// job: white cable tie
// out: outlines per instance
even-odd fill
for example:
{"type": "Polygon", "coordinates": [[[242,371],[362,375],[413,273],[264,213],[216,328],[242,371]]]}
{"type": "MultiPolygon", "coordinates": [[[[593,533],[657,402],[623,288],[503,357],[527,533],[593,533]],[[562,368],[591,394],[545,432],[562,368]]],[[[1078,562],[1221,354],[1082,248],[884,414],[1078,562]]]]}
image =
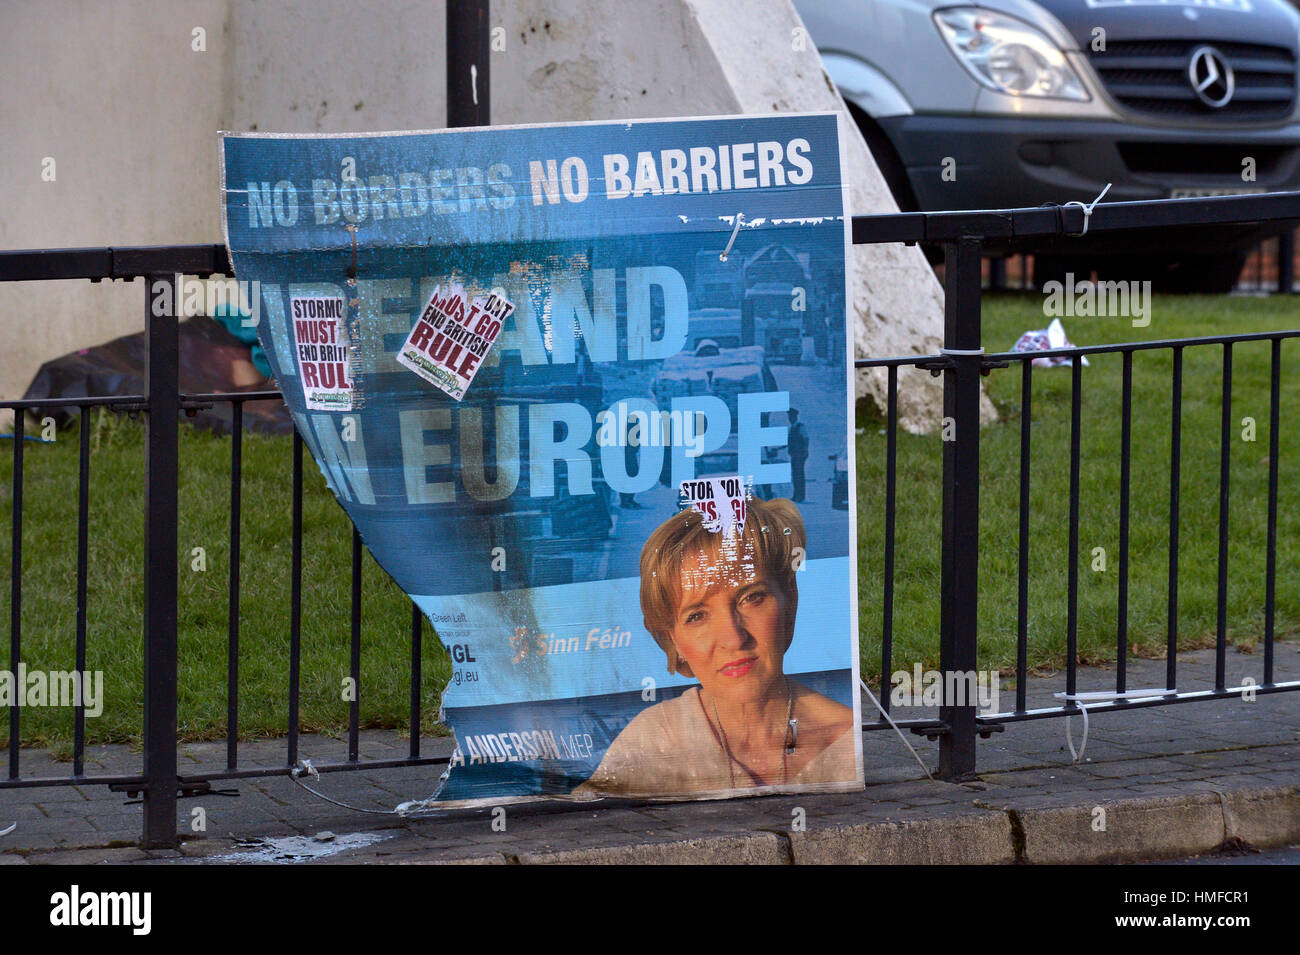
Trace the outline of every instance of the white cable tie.
{"type": "Polygon", "coordinates": [[[1053,694],[1055,698],[1078,704],[1084,721],[1084,729],[1079,749],[1076,753],[1071,734],[1071,714],[1067,712],[1065,725],[1067,745],[1071,753],[1073,763],[1081,762],[1086,745],[1089,727],[1088,710],[1084,702],[1096,702],[1100,703],[1131,700],[1136,701],[1158,698],[1176,691],[1165,688],[1150,688],[1146,689],[1119,691],[1091,691],[1080,693],[1057,692],[1053,694]]]}
{"type": "Polygon", "coordinates": [[[1095,199],[1091,203],[1086,204],[1078,200],[1073,200],[1065,203],[1062,207],[1077,206],[1083,210],[1084,216],[1084,223],[1082,232],[1078,233],[1066,233],[1071,237],[1081,237],[1087,234],[1091,214],[1094,208],[1108,192],[1112,184],[1108,182],[1095,199]]]}
{"type": "Polygon", "coordinates": [[[1065,726],[1067,743],[1072,757],[1072,762],[1077,764],[1081,761],[1086,747],[1089,725],[1089,721],[1087,707],[1080,707],[1083,718],[1084,727],[1079,749],[1077,754],[1073,744],[1070,724],[1071,714],[1067,713],[1065,726]]]}
{"type": "Polygon", "coordinates": [[[726,246],[718,258],[722,262],[726,262],[737,236],[743,222],[743,213],[737,213],[733,230],[726,246]]]}
{"type": "Polygon", "coordinates": [[[924,762],[912,746],[910,742],[867,686],[860,678],[859,685],[866,693],[881,714],[894,730],[921,767],[929,780],[934,781],[934,778],[924,762]]]}
{"type": "Polygon", "coordinates": [[[17,824],[15,821],[11,825],[4,829],[0,830],[0,836],[5,836],[16,830],[17,824]]]}
{"type": "Polygon", "coordinates": [[[1054,698],[1061,699],[1071,702],[1093,702],[1138,701],[1176,694],[1176,689],[1162,688],[1147,688],[1122,691],[1090,691],[1071,694],[1064,692],[1057,692],[1053,694],[1054,698]]]}
{"type": "Polygon", "coordinates": [[[984,347],[976,349],[962,349],[940,348],[940,355],[957,356],[977,356],[985,354],[984,347]]]}

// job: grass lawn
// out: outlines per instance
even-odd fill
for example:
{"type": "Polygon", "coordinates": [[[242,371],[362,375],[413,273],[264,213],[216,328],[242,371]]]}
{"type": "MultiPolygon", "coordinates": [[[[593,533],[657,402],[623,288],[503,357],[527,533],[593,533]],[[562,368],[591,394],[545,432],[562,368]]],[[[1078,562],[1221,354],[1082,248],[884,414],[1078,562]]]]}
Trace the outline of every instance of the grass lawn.
{"type": "MultiPolygon", "coordinates": [[[[143,423],[96,412],[92,418],[87,649],[87,669],[105,671],[105,704],[101,717],[87,720],[87,737],[93,742],[134,741],[140,737],[142,645],[143,423]]],[[[183,426],[180,433],[179,546],[179,729],[190,740],[225,738],[228,615],[230,439],[183,426]],[[205,548],[206,571],[193,570],[193,548],[205,548]]],[[[244,738],[283,734],[287,726],[292,447],[290,438],[244,435],[240,601],[240,732],[244,738]]],[[[73,669],[75,658],[76,607],[76,525],[78,438],[76,423],[48,446],[28,442],[25,451],[23,574],[23,657],[30,670],[73,669]]],[[[304,449],[303,588],[300,725],[307,732],[346,733],[348,711],[341,682],[349,675],[351,526],[304,449]]],[[[408,726],[411,603],[366,552],[363,560],[361,718],[362,728],[408,726]]],[[[422,672],[424,731],[437,732],[437,701],[452,671],[447,654],[426,623],[422,672]]],[[[22,711],[22,740],[71,752],[72,710],[41,708],[22,711]]],[[[4,441],[0,475],[0,507],[8,516],[12,491],[12,444],[4,441]]],[[[0,546],[0,564],[5,571],[3,620],[9,615],[10,534],[6,526],[0,546]]],[[[0,716],[0,743],[7,744],[7,716],[0,716]]],[[[8,668],[7,638],[0,650],[0,667],[8,668]]]]}
{"type": "MultiPolygon", "coordinates": [[[[1087,664],[1116,659],[1121,415],[1121,355],[1092,356],[1082,375],[1078,658],[1087,664]]],[[[1133,655],[1164,657],[1168,620],[1171,351],[1155,350],[1134,355],[1130,526],[1129,647],[1133,655]]],[[[1033,370],[1028,665],[1039,670],[1063,666],[1066,650],[1071,370],[1067,367],[1033,370]]],[[[1216,619],[1222,348],[1209,346],[1184,350],[1178,632],[1183,650],[1214,645],[1216,619]]],[[[1270,344],[1263,342],[1233,346],[1228,640],[1249,650],[1262,640],[1268,476],[1270,344]],[[1242,418],[1255,420],[1255,441],[1243,440],[1242,418]]],[[[1016,648],[1021,370],[1015,364],[984,379],[1001,421],[983,430],[981,446],[980,667],[1014,674],[1016,648]]],[[[938,668],[940,566],[941,442],[938,435],[919,437],[899,432],[893,669],[938,668]]],[[[1149,327],[1135,329],[1127,318],[1064,318],[1069,337],[1076,346],[1300,328],[1295,298],[1155,296],[1149,327]]],[[[885,440],[881,415],[859,413],[859,593],[863,672],[879,680],[884,517],[885,440]]],[[[1300,402],[1300,340],[1282,345],[1276,617],[1276,634],[1293,634],[1300,625],[1300,436],[1288,423],[1300,402]]],[[[985,297],[983,331],[986,351],[1007,351],[1024,330],[1046,327],[1041,294],[1009,293],[985,297]]]]}
{"type": "MultiPolygon", "coordinates": [[[[108,415],[93,419],[87,668],[105,671],[105,713],[86,723],[91,742],[134,741],[140,734],[142,636],[143,429],[140,423],[108,415]]],[[[180,546],[180,731],[186,739],[219,739],[225,733],[230,439],[181,429],[180,546]],[[206,571],[190,569],[195,547],[205,548],[206,571]]],[[[291,445],[288,439],[246,436],[244,450],[240,682],[241,735],[283,734],[286,725],[289,610],[291,445]]],[[[73,427],[51,444],[26,446],[23,572],[23,656],[30,670],[72,669],[75,660],[77,431],[73,427]]],[[[300,725],[306,731],[341,732],[348,718],[341,685],[349,670],[350,526],[308,456],[304,463],[304,599],[300,725]]],[[[1084,374],[1079,648],[1085,662],[1114,660],[1117,581],[1120,357],[1098,356],[1084,374]],[[1106,571],[1092,571],[1096,546],[1106,549],[1106,571]]],[[[1129,643],[1134,653],[1163,655],[1166,614],[1170,353],[1153,351],[1135,357],[1129,643]]],[[[1189,648],[1213,643],[1215,616],[1221,350],[1211,346],[1184,353],[1180,645],[1189,648]]],[[[1070,371],[1065,368],[1035,370],[1029,647],[1031,666],[1059,666],[1065,653],[1070,371]]],[[[1013,668],[1015,648],[1020,373],[1012,367],[985,380],[1002,419],[982,436],[981,667],[1013,668]]],[[[894,669],[938,665],[940,437],[899,436],[900,495],[898,504],[894,669]]],[[[1262,633],[1268,430],[1268,344],[1235,348],[1233,419],[1255,418],[1256,442],[1233,440],[1229,639],[1239,646],[1254,646],[1262,633]]],[[[367,554],[364,571],[361,712],[364,727],[406,727],[408,700],[410,604],[367,554]]],[[[1145,330],[1118,319],[1078,318],[1065,324],[1075,344],[1293,328],[1300,324],[1293,299],[1158,297],[1145,330]]],[[[884,437],[874,411],[858,417],[861,635],[864,675],[879,679],[884,437]]],[[[1278,633],[1294,632],[1300,625],[1300,436],[1284,426],[1300,395],[1300,342],[1284,344],[1277,598],[1278,633]]],[[[1045,326],[1039,295],[997,295],[985,299],[985,348],[1008,349],[1023,330],[1045,326]]],[[[70,752],[72,711],[49,708],[23,710],[22,741],[70,752]]],[[[424,730],[436,731],[437,700],[452,670],[445,652],[427,629],[423,668],[424,730]]],[[[0,444],[0,511],[8,513],[12,492],[12,446],[0,444]]],[[[0,532],[0,566],[8,571],[10,534],[0,532]]],[[[0,719],[0,745],[7,745],[7,720],[0,719]]],[[[8,618],[8,587],[3,585],[3,619],[8,618]]],[[[0,640],[0,668],[9,657],[0,640]]]]}

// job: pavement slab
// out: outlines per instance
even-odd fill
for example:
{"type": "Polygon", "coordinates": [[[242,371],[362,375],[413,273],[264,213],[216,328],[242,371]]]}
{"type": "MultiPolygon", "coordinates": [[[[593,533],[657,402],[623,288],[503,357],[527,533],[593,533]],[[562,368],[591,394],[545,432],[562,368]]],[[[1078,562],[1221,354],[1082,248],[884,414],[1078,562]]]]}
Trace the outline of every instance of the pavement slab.
{"type": "MultiPolygon", "coordinates": [[[[396,815],[396,804],[432,794],[441,765],[330,772],[308,781],[319,796],[282,774],[216,782],[214,792],[181,800],[178,814],[183,841],[178,851],[146,853],[134,846],[141,832],[141,804],[100,784],[0,789],[0,830],[15,821],[18,828],[0,839],[0,864],[199,864],[262,859],[298,864],[383,863],[762,863],[891,862],[1059,863],[1170,858],[1212,850],[1233,837],[1262,848],[1300,841],[1300,693],[1261,694],[1252,702],[1234,699],[1096,713],[1090,717],[1086,747],[1079,762],[1071,760],[1063,718],[1018,721],[978,745],[979,778],[961,782],[930,780],[893,731],[864,732],[866,788],[860,792],[667,803],[617,801],[515,804],[495,817],[489,808],[438,811],[418,818],[396,815]]],[[[93,773],[139,773],[141,753],[129,746],[96,746],[86,764],[93,773]]],[[[360,735],[362,762],[406,757],[410,741],[395,731],[367,730],[360,735]]],[[[241,741],[238,766],[248,769],[287,766],[285,739],[241,741]]],[[[226,766],[224,741],[183,745],[182,773],[220,772],[226,766]]],[[[1197,679],[1214,683],[1214,653],[1208,649],[1179,656],[1179,686],[1198,690],[1197,679]]],[[[298,753],[318,765],[346,759],[346,740],[302,734],[298,753]]],[[[68,776],[72,766],[36,749],[22,751],[23,775],[68,776]]],[[[1031,677],[1026,693],[1030,708],[1060,705],[1051,694],[1063,688],[1063,674],[1031,677]]],[[[1127,671],[1129,687],[1162,686],[1164,661],[1131,660],[1127,671]]],[[[1278,643],[1277,680],[1300,680],[1300,647],[1278,643]]],[[[1080,668],[1079,687],[1114,688],[1114,668],[1080,668]]],[[[1229,650],[1229,675],[1259,670],[1260,656],[1229,650]]],[[[937,765],[937,743],[909,734],[908,739],[928,767],[937,765]]],[[[453,744],[445,736],[421,739],[422,755],[447,754],[453,744]]],[[[1069,729],[1076,749],[1082,744],[1083,720],[1072,717],[1069,729]]],[[[1014,695],[1003,690],[1001,708],[1014,706],[1014,695]]]]}

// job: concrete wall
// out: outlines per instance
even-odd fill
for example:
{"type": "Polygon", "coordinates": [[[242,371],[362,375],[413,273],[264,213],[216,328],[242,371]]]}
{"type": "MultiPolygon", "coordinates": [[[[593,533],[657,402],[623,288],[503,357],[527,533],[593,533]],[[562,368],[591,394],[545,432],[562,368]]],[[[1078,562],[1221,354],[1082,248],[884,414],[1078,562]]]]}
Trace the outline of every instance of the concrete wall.
{"type": "MultiPolygon", "coordinates": [[[[0,182],[4,182],[4,202],[0,222],[0,249],[216,241],[219,237],[216,201],[217,156],[213,132],[222,113],[226,71],[221,56],[229,6],[224,0],[171,4],[52,1],[6,3],[0,38],[0,132],[0,182]],[[205,27],[208,53],[191,51],[191,29],[205,27]],[[54,159],[54,181],[42,180],[45,157],[54,159]]],[[[144,309],[142,284],[92,285],[88,282],[0,283],[0,313],[6,326],[6,347],[0,351],[0,397],[18,398],[43,360],[142,328],[144,309]]]]}
{"type": "MultiPolygon", "coordinates": [[[[249,0],[43,0],[6,3],[0,50],[4,81],[0,85],[0,182],[6,183],[0,238],[2,249],[221,242],[217,131],[223,129],[298,132],[334,132],[441,127],[445,120],[444,7],[428,0],[386,0],[361,7],[344,0],[296,0],[268,3],[249,0]],[[55,159],[55,181],[41,180],[45,156],[55,159]]],[[[42,361],[143,328],[143,283],[43,282],[0,285],[0,311],[14,330],[0,354],[0,398],[19,397],[42,361]]]]}
{"type": "MultiPolygon", "coordinates": [[[[221,242],[216,133],[221,129],[309,133],[442,127],[445,121],[444,8],[441,0],[376,0],[360,6],[348,0],[178,0],[160,5],[156,0],[47,0],[8,4],[0,44],[5,81],[0,86],[0,182],[6,183],[0,249],[221,242]],[[44,158],[55,159],[55,180],[41,181],[44,158]],[[202,29],[204,50],[196,50],[195,29],[202,29]]],[[[841,108],[811,43],[798,42],[800,22],[787,0],[692,2],[688,0],[497,0],[491,21],[500,28],[491,65],[493,122],[510,123],[841,108]]],[[[0,284],[0,309],[16,331],[0,356],[0,397],[19,396],[42,361],[142,328],[142,286],[66,283],[0,284]]],[[[859,352],[868,343],[876,355],[934,349],[941,329],[941,292],[916,249],[855,249],[859,352]]],[[[858,136],[849,143],[854,212],[893,210],[893,202],[858,136]]],[[[904,380],[903,415],[907,425],[923,429],[937,423],[936,388],[927,375],[904,380]]],[[[860,389],[880,396],[880,381],[865,378],[860,389]]]]}

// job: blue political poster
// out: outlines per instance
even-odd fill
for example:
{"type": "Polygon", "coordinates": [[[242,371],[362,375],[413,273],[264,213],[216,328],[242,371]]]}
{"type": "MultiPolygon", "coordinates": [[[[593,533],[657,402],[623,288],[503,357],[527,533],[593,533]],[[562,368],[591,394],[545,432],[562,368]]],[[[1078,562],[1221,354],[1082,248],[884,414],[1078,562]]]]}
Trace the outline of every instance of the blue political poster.
{"type": "Polygon", "coordinates": [[[440,702],[457,748],[431,802],[451,806],[562,798],[688,798],[861,788],[863,777],[859,713],[851,366],[845,258],[851,240],[837,115],[826,113],[343,135],[224,134],[220,145],[226,237],[236,278],[254,288],[258,333],[300,435],[373,556],[425,613],[452,655],[454,674],[440,702]]]}

